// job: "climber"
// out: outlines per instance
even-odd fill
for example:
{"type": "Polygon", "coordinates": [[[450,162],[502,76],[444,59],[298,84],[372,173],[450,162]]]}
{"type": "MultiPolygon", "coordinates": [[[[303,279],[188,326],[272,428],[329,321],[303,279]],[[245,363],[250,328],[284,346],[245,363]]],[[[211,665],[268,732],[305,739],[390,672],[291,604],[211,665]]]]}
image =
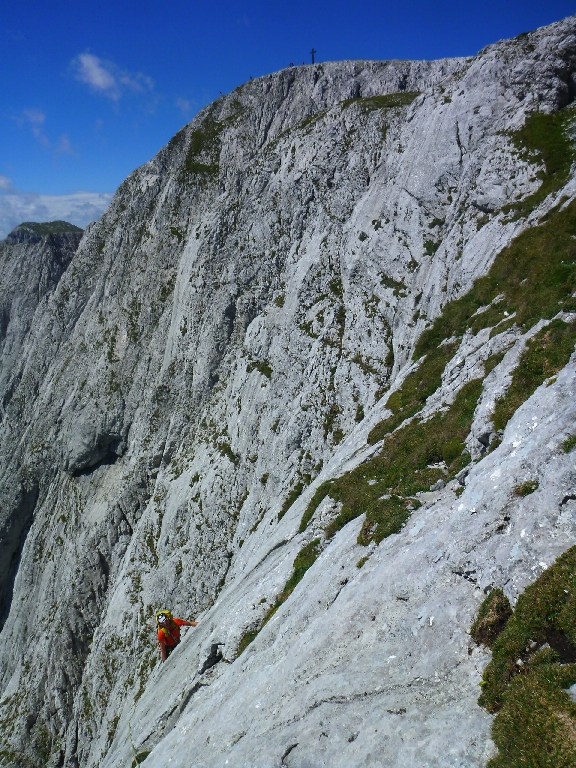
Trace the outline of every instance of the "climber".
{"type": "Polygon", "coordinates": [[[180,642],[180,626],[189,626],[193,627],[197,626],[197,622],[185,620],[179,618],[173,617],[169,610],[164,609],[156,613],[156,623],[158,630],[158,640],[162,661],[166,661],[169,655],[180,642]]]}

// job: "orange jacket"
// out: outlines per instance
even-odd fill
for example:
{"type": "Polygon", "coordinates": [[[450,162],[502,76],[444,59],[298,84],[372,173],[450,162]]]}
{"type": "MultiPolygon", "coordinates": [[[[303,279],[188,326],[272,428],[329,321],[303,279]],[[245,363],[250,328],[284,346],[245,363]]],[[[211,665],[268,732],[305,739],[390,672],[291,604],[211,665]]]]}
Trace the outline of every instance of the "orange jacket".
{"type": "Polygon", "coordinates": [[[187,625],[188,621],[173,617],[167,628],[161,626],[158,631],[158,641],[165,644],[166,646],[175,647],[180,641],[180,626],[187,625]]]}

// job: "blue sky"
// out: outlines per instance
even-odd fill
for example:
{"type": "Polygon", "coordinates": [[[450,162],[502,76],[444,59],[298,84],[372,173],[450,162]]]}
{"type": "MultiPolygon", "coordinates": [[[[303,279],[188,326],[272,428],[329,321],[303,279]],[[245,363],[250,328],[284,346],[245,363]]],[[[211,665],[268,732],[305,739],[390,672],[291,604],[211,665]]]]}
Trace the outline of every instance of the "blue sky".
{"type": "Polygon", "coordinates": [[[424,0],[366,0],[360,3],[349,0],[293,0],[289,3],[230,0],[207,2],[109,0],[87,3],[69,0],[3,2],[0,14],[0,237],[22,217],[39,220],[66,214],[82,225],[99,214],[115,189],[132,170],[155,154],[202,106],[247,80],[296,63],[309,62],[311,46],[317,48],[317,61],[344,59],[425,59],[474,54],[486,45],[576,13],[576,1],[491,0],[460,2],[424,0]]]}

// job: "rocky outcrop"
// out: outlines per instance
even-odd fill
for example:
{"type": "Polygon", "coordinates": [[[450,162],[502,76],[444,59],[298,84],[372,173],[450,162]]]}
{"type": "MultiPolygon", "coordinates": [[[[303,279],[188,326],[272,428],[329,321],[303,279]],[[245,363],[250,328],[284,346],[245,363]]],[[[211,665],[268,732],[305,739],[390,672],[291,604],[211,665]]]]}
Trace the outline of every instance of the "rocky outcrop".
{"type": "MultiPolygon", "coordinates": [[[[73,255],[46,268],[47,241],[16,234],[1,246],[6,271],[20,269],[17,248],[33,261],[2,287],[2,303],[18,321],[18,339],[3,347],[4,404],[0,426],[0,502],[4,523],[0,552],[6,616],[0,652],[0,765],[125,766],[138,757],[146,765],[203,765],[484,765],[490,752],[490,716],[476,705],[480,675],[490,655],[473,644],[467,632],[486,588],[501,586],[512,598],[575,539],[567,491],[574,456],[560,448],[573,429],[573,359],[569,353],[502,428],[494,423],[496,403],[512,386],[523,353],[553,319],[572,329],[573,313],[569,300],[515,325],[523,307],[494,294],[458,327],[455,306],[523,233],[545,225],[546,216],[569,217],[576,190],[570,161],[576,65],[576,16],[533,33],[487,47],[475,57],[435,62],[345,62],[295,67],[248,83],[210,105],[121,186],[103,217],[87,229],[73,255]],[[332,497],[323,484],[350,476],[362,489],[380,481],[369,473],[394,442],[379,423],[440,419],[473,390],[472,411],[455,424],[467,434],[418,471],[431,482],[407,494],[402,523],[378,542],[367,518],[376,508],[351,507],[344,480],[332,497]],[[160,670],[155,649],[153,613],[163,606],[200,622],[160,670]],[[521,131],[533,113],[561,116],[559,154],[553,162],[521,131]],[[452,330],[422,357],[414,350],[436,320],[452,330]],[[539,489],[525,499],[513,494],[516,484],[538,475],[539,489]],[[456,475],[447,465],[469,454],[456,475]],[[432,371],[412,390],[417,370],[432,371]]],[[[378,502],[400,497],[386,486],[378,502]]]]}

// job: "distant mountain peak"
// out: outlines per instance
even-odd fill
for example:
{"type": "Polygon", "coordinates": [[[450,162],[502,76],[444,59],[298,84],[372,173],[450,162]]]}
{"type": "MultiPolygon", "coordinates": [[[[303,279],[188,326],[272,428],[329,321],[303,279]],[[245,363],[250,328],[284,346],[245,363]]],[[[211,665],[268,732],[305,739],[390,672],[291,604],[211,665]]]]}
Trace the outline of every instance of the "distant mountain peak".
{"type": "Polygon", "coordinates": [[[39,222],[23,222],[12,230],[6,238],[7,241],[14,244],[29,241],[37,241],[43,237],[50,234],[57,234],[72,233],[81,234],[83,229],[66,221],[58,220],[57,221],[37,223],[39,222]]]}

